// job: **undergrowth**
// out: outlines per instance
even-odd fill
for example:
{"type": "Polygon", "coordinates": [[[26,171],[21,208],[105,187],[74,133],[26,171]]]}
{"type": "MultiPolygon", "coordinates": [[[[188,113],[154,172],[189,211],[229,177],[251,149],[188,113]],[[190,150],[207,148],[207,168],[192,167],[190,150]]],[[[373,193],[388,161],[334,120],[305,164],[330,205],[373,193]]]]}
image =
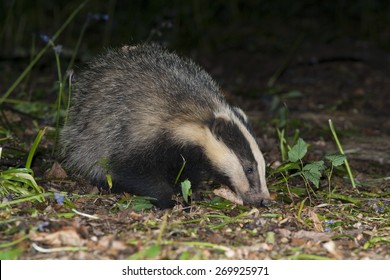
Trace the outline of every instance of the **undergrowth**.
{"type": "MultiPolygon", "coordinates": [[[[1,201],[0,208],[20,202],[31,201],[44,201],[44,189],[37,184],[34,178],[34,174],[31,168],[32,161],[39,144],[46,131],[47,127],[43,127],[38,133],[36,138],[29,151],[26,163],[24,168],[20,168],[12,167],[7,170],[0,171],[0,195],[6,199],[1,201]]],[[[30,73],[39,61],[51,46],[54,51],[57,65],[59,88],[59,93],[57,99],[55,134],[52,155],[54,155],[59,129],[61,110],[61,104],[64,90],[60,59],[60,54],[63,47],[54,43],[69,24],[70,24],[88,1],[84,1],[72,12],[62,25],[51,38],[46,35],[40,35],[41,38],[46,44],[32,59],[29,64],[22,73],[2,96],[0,99],[0,104],[9,102],[8,97],[17,87],[30,73]]],[[[68,67],[71,67],[78,50],[77,47],[75,52],[73,52],[73,58],[68,67]]],[[[82,31],[80,37],[84,34],[82,31]]],[[[14,103],[13,99],[10,103],[14,103]]]]}

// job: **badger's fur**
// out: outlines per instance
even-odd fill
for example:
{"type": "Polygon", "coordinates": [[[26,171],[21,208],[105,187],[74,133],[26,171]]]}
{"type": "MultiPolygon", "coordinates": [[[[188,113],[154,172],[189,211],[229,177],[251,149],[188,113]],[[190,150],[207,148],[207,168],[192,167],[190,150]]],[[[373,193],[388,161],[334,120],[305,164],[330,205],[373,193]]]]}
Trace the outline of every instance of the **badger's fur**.
{"type": "Polygon", "coordinates": [[[180,180],[188,178],[194,191],[204,178],[211,178],[214,182],[227,185],[246,203],[260,206],[268,203],[269,195],[265,178],[265,162],[245,113],[240,109],[228,105],[216,84],[206,72],[190,60],[179,58],[176,54],[168,52],[155,45],[138,45],[109,51],[91,62],[77,78],[73,95],[73,104],[69,112],[69,122],[63,129],[60,140],[66,165],[86,177],[93,183],[101,186],[106,185],[106,174],[111,174],[114,191],[122,191],[155,198],[155,205],[161,208],[173,206],[172,196],[180,190],[174,183],[185,158],[186,164],[180,180]]]}

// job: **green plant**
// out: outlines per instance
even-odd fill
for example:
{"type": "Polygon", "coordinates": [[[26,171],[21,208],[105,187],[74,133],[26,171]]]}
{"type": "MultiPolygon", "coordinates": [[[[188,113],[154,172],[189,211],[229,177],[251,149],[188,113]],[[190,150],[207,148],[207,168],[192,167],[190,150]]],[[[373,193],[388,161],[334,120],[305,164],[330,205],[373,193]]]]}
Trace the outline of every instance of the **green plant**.
{"type": "Polygon", "coordinates": [[[183,198],[187,204],[189,201],[189,197],[191,197],[192,191],[191,186],[191,182],[187,179],[182,182],[181,183],[181,189],[183,197],[183,198]]]}
{"type": "Polygon", "coordinates": [[[291,148],[291,146],[289,145],[294,145],[297,141],[299,136],[299,130],[296,130],[295,135],[294,133],[293,139],[290,144],[289,144],[287,139],[285,135],[285,131],[286,131],[284,128],[282,129],[277,128],[277,132],[279,140],[279,147],[281,154],[282,160],[283,162],[287,160],[288,152],[291,148]]]}
{"type": "Polygon", "coordinates": [[[11,168],[7,170],[0,172],[0,195],[3,197],[7,197],[11,196],[12,203],[10,202],[1,203],[0,208],[8,205],[13,204],[24,201],[33,201],[35,200],[40,202],[44,201],[44,196],[42,195],[44,192],[43,188],[38,185],[34,179],[32,170],[28,168],[11,168]],[[13,199],[16,197],[17,199],[13,199]]]}
{"type": "Polygon", "coordinates": [[[346,159],[344,155],[338,154],[326,155],[323,160],[315,161],[310,162],[306,163],[303,160],[308,151],[308,145],[302,138],[298,138],[295,144],[291,147],[287,153],[287,161],[275,170],[281,174],[282,174],[283,179],[286,183],[287,187],[289,179],[293,177],[300,176],[304,181],[307,191],[313,185],[318,188],[320,183],[320,179],[324,173],[327,178],[330,193],[331,185],[331,178],[335,167],[339,166],[344,163],[346,159]]]}
{"type": "Polygon", "coordinates": [[[32,168],[31,167],[32,161],[35,154],[37,148],[42,138],[46,132],[47,128],[46,126],[39,131],[37,135],[29,152],[26,163],[25,167],[28,169],[32,168]]]}
{"type": "Polygon", "coordinates": [[[155,200],[155,198],[138,196],[125,196],[116,203],[115,204],[111,209],[111,211],[116,212],[131,208],[132,209],[137,212],[141,212],[141,211],[150,209],[154,206],[153,205],[150,201],[155,200]]]}
{"type": "MultiPolygon", "coordinates": [[[[46,126],[38,132],[38,133],[29,152],[26,162],[25,168],[9,168],[8,170],[0,172],[0,196],[5,197],[10,197],[12,201],[3,203],[0,204],[0,208],[12,204],[25,201],[37,201],[41,202],[44,201],[44,192],[43,188],[39,186],[36,182],[34,178],[34,174],[31,168],[32,161],[37,148],[40,142],[46,131],[46,126]]],[[[0,160],[1,158],[1,153],[2,149],[0,149],[0,160]]]]}
{"type": "MultiPolygon", "coordinates": [[[[191,198],[192,193],[191,186],[191,182],[187,179],[185,179],[185,180],[181,182],[181,190],[183,198],[187,204],[189,201],[190,196],[191,198]]],[[[186,164],[186,161],[184,157],[182,156],[183,163],[176,177],[175,181],[175,185],[177,184],[181,176],[186,164]]]]}

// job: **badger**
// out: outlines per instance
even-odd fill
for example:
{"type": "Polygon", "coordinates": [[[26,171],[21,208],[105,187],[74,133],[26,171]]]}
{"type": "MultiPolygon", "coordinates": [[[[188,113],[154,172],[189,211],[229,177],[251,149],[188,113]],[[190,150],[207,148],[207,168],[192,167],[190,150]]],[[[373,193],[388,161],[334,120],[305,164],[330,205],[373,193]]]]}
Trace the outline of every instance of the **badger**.
{"type": "Polygon", "coordinates": [[[113,191],[151,197],[156,206],[163,209],[172,207],[176,204],[172,197],[181,189],[174,182],[185,162],[180,178],[187,178],[191,183],[193,193],[199,189],[206,179],[228,186],[245,204],[257,206],[268,206],[270,197],[265,178],[266,165],[248,118],[240,108],[231,106],[226,101],[218,86],[205,70],[193,62],[154,44],[141,44],[134,46],[127,46],[117,49],[110,49],[90,62],[77,77],[73,90],[72,105],[68,113],[68,121],[60,134],[60,143],[65,166],[83,176],[96,186],[107,186],[107,173],[111,178],[113,191]]]}

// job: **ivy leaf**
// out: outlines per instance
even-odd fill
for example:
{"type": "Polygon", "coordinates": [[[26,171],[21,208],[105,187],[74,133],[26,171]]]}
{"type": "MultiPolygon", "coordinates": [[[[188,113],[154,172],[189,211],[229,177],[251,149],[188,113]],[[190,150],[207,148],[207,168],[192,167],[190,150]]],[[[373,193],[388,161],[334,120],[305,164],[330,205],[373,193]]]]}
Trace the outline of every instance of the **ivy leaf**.
{"type": "Polygon", "coordinates": [[[319,183],[321,176],[321,170],[325,169],[324,168],[324,161],[318,161],[307,164],[303,167],[302,171],[304,176],[317,187],[319,187],[319,183]]]}
{"type": "Polygon", "coordinates": [[[307,152],[308,145],[306,144],[302,138],[298,138],[297,142],[291,149],[288,153],[288,157],[291,162],[296,162],[303,158],[307,152]]]}
{"type": "Polygon", "coordinates": [[[330,161],[333,166],[339,166],[343,164],[346,159],[346,156],[341,154],[332,154],[334,155],[329,155],[325,156],[326,159],[330,161]]]}
{"type": "Polygon", "coordinates": [[[191,186],[191,182],[187,179],[185,180],[181,183],[181,188],[183,197],[186,203],[188,203],[188,199],[191,195],[192,193],[191,186]]]}
{"type": "Polygon", "coordinates": [[[323,160],[319,160],[321,161],[315,161],[305,165],[303,169],[304,170],[318,170],[319,172],[325,168],[325,165],[323,160]]]}

